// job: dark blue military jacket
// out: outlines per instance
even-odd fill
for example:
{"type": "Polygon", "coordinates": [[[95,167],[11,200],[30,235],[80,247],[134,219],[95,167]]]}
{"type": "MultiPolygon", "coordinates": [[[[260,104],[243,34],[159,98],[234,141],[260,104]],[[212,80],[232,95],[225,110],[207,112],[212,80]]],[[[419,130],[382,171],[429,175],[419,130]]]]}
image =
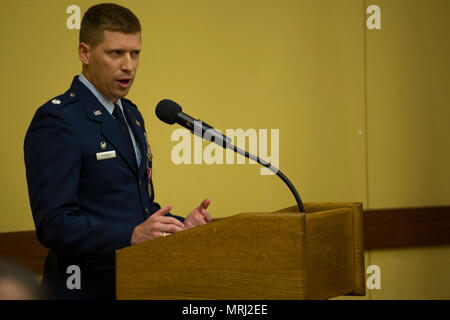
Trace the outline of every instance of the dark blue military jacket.
{"type": "Polygon", "coordinates": [[[129,246],[134,228],[159,209],[159,204],[155,202],[152,181],[148,174],[152,167],[143,118],[135,105],[126,99],[121,99],[124,113],[133,132],[142,155],[141,163],[137,166],[135,154],[131,152],[117,122],[85,85],[75,77],[69,91],[48,102],[38,109],[26,134],[24,148],[29,197],[38,239],[45,246],[50,249],[44,266],[43,283],[47,285],[52,297],[66,299],[92,299],[101,298],[110,299],[115,297],[115,250],[129,246]],[[81,289],[69,289],[68,280],[73,284],[72,269],[67,269],[74,264],[81,271],[81,289]]]}

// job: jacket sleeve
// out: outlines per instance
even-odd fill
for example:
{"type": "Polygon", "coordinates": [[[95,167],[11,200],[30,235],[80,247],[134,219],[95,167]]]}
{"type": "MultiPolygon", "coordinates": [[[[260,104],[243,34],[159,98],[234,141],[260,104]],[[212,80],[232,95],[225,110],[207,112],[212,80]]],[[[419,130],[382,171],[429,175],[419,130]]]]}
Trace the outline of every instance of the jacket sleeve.
{"type": "Polygon", "coordinates": [[[43,105],[36,113],[26,134],[24,145],[24,153],[29,196],[31,208],[38,238],[43,245],[62,254],[92,256],[112,254],[115,250],[130,245],[131,237],[134,227],[121,225],[98,220],[80,209],[78,192],[82,162],[82,151],[79,139],[73,125],[69,124],[67,114],[71,112],[71,108],[58,109],[53,106],[43,105]]]}

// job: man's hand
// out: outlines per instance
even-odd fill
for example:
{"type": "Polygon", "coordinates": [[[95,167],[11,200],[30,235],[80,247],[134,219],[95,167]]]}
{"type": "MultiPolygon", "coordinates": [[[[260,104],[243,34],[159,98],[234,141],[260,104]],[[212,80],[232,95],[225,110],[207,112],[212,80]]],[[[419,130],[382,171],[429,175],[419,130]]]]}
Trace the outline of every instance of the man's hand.
{"type": "Polygon", "coordinates": [[[131,245],[134,245],[161,237],[165,233],[173,233],[184,230],[185,228],[184,224],[175,218],[171,217],[166,217],[165,214],[169,213],[173,206],[168,206],[163,208],[152,214],[149,218],[139,225],[135,227],[133,231],[131,241],[131,245]]]}
{"type": "Polygon", "coordinates": [[[184,222],[184,225],[186,229],[201,225],[208,223],[212,221],[212,217],[211,216],[206,209],[207,209],[211,202],[211,200],[207,198],[204,201],[187,216],[184,222]]]}

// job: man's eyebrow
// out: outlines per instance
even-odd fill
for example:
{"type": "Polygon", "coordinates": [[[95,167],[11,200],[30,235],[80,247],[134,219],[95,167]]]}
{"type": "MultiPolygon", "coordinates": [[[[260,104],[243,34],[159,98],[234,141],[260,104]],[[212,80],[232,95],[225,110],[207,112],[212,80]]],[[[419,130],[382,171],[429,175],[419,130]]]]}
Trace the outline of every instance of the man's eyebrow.
{"type": "Polygon", "coordinates": [[[109,53],[109,52],[113,52],[117,51],[121,52],[125,51],[124,49],[116,48],[112,48],[104,50],[109,53]]]}
{"type": "Polygon", "coordinates": [[[133,52],[141,52],[142,49],[141,48],[129,50],[124,49],[120,48],[113,48],[109,49],[106,49],[106,52],[113,52],[115,51],[124,52],[128,51],[133,52]]]}

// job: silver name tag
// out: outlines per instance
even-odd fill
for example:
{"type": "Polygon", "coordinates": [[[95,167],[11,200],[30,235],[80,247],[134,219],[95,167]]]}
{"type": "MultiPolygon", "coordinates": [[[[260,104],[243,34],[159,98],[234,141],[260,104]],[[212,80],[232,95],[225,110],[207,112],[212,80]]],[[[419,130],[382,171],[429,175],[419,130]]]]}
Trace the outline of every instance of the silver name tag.
{"type": "Polygon", "coordinates": [[[105,152],[96,153],[96,156],[97,160],[105,160],[107,159],[116,158],[116,153],[114,149],[113,151],[109,151],[105,152]]]}

